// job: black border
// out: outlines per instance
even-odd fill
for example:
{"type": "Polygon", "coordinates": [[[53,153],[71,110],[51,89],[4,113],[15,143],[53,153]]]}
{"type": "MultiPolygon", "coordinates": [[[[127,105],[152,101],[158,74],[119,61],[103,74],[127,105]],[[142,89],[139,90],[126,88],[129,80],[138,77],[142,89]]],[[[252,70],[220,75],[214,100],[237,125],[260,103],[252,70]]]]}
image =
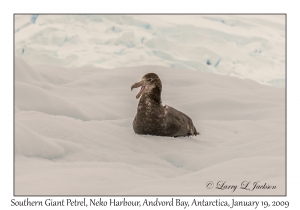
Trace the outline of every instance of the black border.
{"type": "Polygon", "coordinates": [[[13,196],[16,197],[286,197],[287,195],[287,13],[14,13],[13,16],[13,196]],[[285,17],[285,194],[283,195],[16,195],[15,192],[15,15],[34,15],[32,14],[47,15],[87,15],[85,14],[94,15],[284,15],[285,17]]]}

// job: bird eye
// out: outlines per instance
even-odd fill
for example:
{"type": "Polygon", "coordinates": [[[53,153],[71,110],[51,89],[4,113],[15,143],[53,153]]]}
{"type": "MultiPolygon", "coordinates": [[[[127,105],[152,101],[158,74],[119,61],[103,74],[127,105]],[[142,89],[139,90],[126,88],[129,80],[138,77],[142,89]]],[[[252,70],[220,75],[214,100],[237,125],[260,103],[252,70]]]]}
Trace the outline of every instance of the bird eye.
{"type": "Polygon", "coordinates": [[[146,80],[149,82],[152,81],[151,77],[150,79],[146,80]]]}

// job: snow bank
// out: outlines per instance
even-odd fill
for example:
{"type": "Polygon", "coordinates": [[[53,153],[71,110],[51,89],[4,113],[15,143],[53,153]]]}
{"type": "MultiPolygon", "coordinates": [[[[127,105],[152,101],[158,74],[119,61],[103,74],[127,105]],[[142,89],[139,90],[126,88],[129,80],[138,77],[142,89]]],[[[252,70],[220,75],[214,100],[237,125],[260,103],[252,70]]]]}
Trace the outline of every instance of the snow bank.
{"type": "Polygon", "coordinates": [[[21,57],[15,57],[15,82],[15,191],[16,195],[174,195],[283,195],[285,191],[285,89],[266,86],[248,79],[242,79],[199,71],[184,71],[163,66],[143,66],[106,69],[89,66],[77,68],[67,68],[44,65],[28,65],[21,57]],[[200,136],[175,138],[144,135],[136,135],[132,128],[132,122],[135,115],[138,102],[135,98],[136,91],[130,91],[131,85],[141,79],[147,72],[154,72],[160,76],[163,86],[162,99],[164,103],[182,111],[192,118],[200,136]],[[207,189],[205,185],[209,181],[216,183],[221,180],[238,186],[245,180],[276,185],[276,190],[259,190],[249,191],[238,189],[233,193],[229,190],[207,189]]]}

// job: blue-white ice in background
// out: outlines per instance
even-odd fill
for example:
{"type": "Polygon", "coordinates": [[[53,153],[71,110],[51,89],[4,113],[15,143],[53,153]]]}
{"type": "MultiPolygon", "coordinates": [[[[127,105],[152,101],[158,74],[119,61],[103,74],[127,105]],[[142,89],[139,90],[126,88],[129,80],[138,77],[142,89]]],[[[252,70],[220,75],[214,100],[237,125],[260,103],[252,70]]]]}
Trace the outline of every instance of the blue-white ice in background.
{"type": "Polygon", "coordinates": [[[285,15],[241,15],[154,15],[24,15],[15,15],[15,55],[20,56],[30,64],[47,64],[68,67],[77,67],[89,65],[105,68],[110,68],[149,65],[159,65],[184,70],[203,71],[255,80],[260,83],[280,87],[285,86],[285,15]]]}
{"type": "Polygon", "coordinates": [[[37,18],[38,18],[38,15],[32,15],[31,18],[30,22],[34,24],[35,23],[37,18]]]}
{"type": "MultiPolygon", "coordinates": [[[[27,19],[27,15],[26,18],[22,21],[23,25],[18,22],[17,24],[17,28],[15,25],[15,33],[16,33],[23,29],[24,28],[28,27],[30,24],[35,24],[36,20],[38,17],[38,15],[31,15],[31,17],[30,21],[25,21],[25,22],[23,21],[27,19]]],[[[24,51],[24,50],[23,48],[22,51],[22,55],[24,51]]],[[[19,16],[17,15],[16,15],[17,17],[19,16]]]]}

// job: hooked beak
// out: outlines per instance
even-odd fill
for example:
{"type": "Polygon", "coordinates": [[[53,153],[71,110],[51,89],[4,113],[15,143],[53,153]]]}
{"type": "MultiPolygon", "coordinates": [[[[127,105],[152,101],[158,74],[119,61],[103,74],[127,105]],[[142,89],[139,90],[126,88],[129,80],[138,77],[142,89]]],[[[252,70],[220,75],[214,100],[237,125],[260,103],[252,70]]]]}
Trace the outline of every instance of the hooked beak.
{"type": "Polygon", "coordinates": [[[139,82],[134,84],[134,85],[131,86],[131,91],[134,87],[135,88],[141,87],[141,89],[137,95],[136,94],[136,99],[138,99],[143,93],[145,89],[146,84],[145,83],[143,80],[139,82]]]}

